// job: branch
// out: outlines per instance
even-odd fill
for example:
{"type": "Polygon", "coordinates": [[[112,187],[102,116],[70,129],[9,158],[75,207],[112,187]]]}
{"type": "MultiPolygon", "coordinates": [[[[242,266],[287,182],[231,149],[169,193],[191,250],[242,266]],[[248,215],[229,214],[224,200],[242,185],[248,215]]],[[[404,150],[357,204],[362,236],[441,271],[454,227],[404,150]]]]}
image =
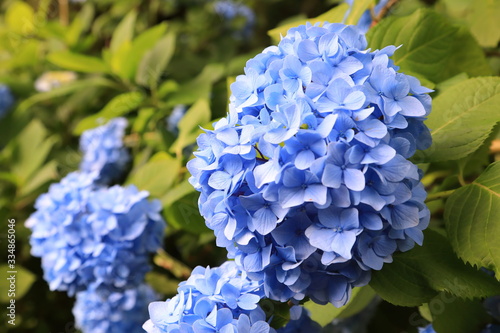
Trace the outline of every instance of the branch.
{"type": "Polygon", "coordinates": [[[371,12],[372,20],[371,27],[375,26],[379,22],[384,18],[393,6],[397,4],[399,0],[389,0],[384,7],[383,6],[377,15],[376,16],[372,8],[371,12]]]}

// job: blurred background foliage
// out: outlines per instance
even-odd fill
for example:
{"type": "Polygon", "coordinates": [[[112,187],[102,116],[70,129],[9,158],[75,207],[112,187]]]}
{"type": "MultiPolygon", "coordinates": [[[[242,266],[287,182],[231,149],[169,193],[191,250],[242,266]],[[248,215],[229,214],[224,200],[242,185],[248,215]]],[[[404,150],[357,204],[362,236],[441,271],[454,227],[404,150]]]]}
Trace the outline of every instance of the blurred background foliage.
{"type": "MultiPolygon", "coordinates": [[[[8,219],[16,219],[17,241],[17,326],[11,332],[74,332],[71,310],[73,301],[63,293],[51,292],[43,279],[39,259],[31,257],[28,241],[29,232],[23,225],[33,210],[34,200],[54,182],[77,169],[81,158],[78,146],[79,137],[84,130],[96,127],[114,117],[125,116],[130,124],[124,141],[134,157],[127,175],[120,183],[132,183],[161,200],[168,227],[163,250],[154,258],[155,268],[147,277],[148,282],[166,297],[174,295],[178,282],[185,279],[196,264],[217,266],[226,258],[225,250],[216,247],[212,231],[206,228],[197,208],[198,195],[187,181],[189,175],[184,165],[190,159],[200,127],[210,128],[212,121],[226,114],[229,94],[228,87],[236,75],[243,74],[244,63],[278,38],[283,29],[271,30],[277,27],[302,21],[327,13],[344,16],[337,1],[305,0],[257,0],[235,1],[238,6],[244,6],[249,10],[229,12],[213,0],[94,0],[69,2],[65,0],[2,0],[0,7],[0,82],[10,88],[16,103],[0,118],[0,214],[2,249],[6,249],[6,226],[8,219]]],[[[388,14],[393,17],[412,15],[419,8],[434,8],[441,21],[461,31],[461,44],[451,51],[447,50],[441,55],[449,58],[448,52],[455,52],[464,59],[475,57],[476,61],[467,68],[453,68],[446,76],[430,75],[408,65],[406,69],[437,91],[459,83],[470,76],[500,73],[499,28],[500,7],[497,1],[451,0],[401,0],[388,14]]],[[[494,131],[483,148],[459,163],[445,162],[425,166],[430,172],[423,182],[430,186],[437,179],[443,180],[434,192],[446,190],[469,176],[475,177],[492,160],[487,148],[498,131],[494,131]]],[[[411,330],[407,319],[415,309],[397,307],[383,302],[370,325],[375,332],[379,326],[386,332],[411,330]],[[406,319],[386,322],[389,313],[406,319]]],[[[434,201],[431,208],[435,213],[443,209],[443,201],[434,201]]],[[[0,299],[3,311],[8,300],[2,284],[0,299]]],[[[7,316],[1,315],[0,327],[6,327],[7,316]]],[[[375,1],[365,1],[367,9],[375,1]]]]}

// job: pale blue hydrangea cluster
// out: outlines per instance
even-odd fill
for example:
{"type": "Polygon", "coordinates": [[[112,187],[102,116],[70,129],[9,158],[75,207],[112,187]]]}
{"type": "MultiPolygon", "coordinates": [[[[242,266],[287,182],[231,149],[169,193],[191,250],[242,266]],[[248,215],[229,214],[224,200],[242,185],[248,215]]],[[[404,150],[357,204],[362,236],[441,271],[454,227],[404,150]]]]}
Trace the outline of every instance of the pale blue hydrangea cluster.
{"type": "Polygon", "coordinates": [[[418,328],[419,333],[436,333],[432,325],[433,324],[430,324],[424,328],[418,328]]]}
{"type": "Polygon", "coordinates": [[[181,282],[176,296],[164,302],[154,302],[149,305],[150,319],[142,327],[149,333],[173,332],[177,333],[206,332],[274,332],[267,322],[265,314],[258,304],[260,300],[264,295],[261,282],[249,280],[245,273],[239,270],[234,262],[228,261],[219,267],[213,268],[196,267],[187,281],[181,282]]]}
{"type": "Polygon", "coordinates": [[[247,37],[251,35],[252,30],[255,23],[255,15],[251,8],[241,3],[229,0],[219,0],[214,2],[214,10],[217,14],[221,16],[227,21],[231,21],[239,17],[243,18],[245,21],[244,25],[240,31],[233,31],[236,37],[247,37]]]}
{"type": "Polygon", "coordinates": [[[380,270],[384,263],[391,262],[393,252],[408,250],[423,241],[422,230],[427,227],[430,214],[424,203],[426,195],[417,166],[407,160],[419,149],[426,149],[431,144],[431,137],[423,121],[431,109],[430,89],[421,86],[417,79],[399,72],[390,57],[397,49],[393,45],[376,51],[367,50],[366,38],[353,26],[325,23],[322,27],[309,24],[290,29],[278,46],[271,46],[247,62],[244,75],[239,76],[231,86],[230,113],[198,138],[199,149],[188,165],[192,185],[201,192],[199,206],[208,227],[214,230],[218,246],[227,247],[230,256],[253,280],[263,280],[265,296],[277,301],[298,300],[308,297],[320,304],[331,303],[340,307],[348,301],[352,287],[369,283],[371,269],[380,270]]]}
{"type": "Polygon", "coordinates": [[[83,291],[76,294],[76,302],[73,310],[73,314],[75,318],[76,327],[83,332],[102,333],[139,333],[144,332],[141,327],[143,322],[148,318],[148,304],[156,300],[157,296],[150,286],[142,283],[138,288],[123,290],[125,291],[114,292],[104,296],[92,290],[83,291]]]}
{"type": "Polygon", "coordinates": [[[69,174],[59,183],[51,185],[49,191],[38,198],[35,205],[36,210],[25,223],[33,231],[30,239],[31,251],[34,256],[41,257],[45,280],[49,283],[51,290],[67,291],[70,296],[87,289],[93,289],[97,292],[119,291],[128,288],[132,288],[142,283],[145,274],[149,269],[148,261],[149,255],[160,247],[165,224],[160,214],[161,206],[158,200],[152,201],[146,200],[149,194],[132,186],[127,187],[115,186],[108,188],[95,184],[97,173],[74,172],[69,174]]]}
{"type": "Polygon", "coordinates": [[[3,84],[0,84],[0,118],[3,118],[12,106],[14,103],[14,97],[13,97],[9,87],[3,84]]]}
{"type": "Polygon", "coordinates": [[[321,333],[322,329],[321,325],[314,321],[310,318],[310,314],[308,310],[300,306],[294,306],[290,308],[290,320],[287,325],[277,330],[277,333],[321,333]]]}
{"type": "Polygon", "coordinates": [[[103,183],[108,183],[120,177],[130,159],[129,153],[123,143],[123,137],[128,123],[125,118],[114,118],[104,125],[84,132],[80,139],[80,149],[83,153],[83,157],[79,168],[84,172],[97,172],[99,175],[99,181],[103,183]]]}
{"type": "Polygon", "coordinates": [[[167,130],[176,135],[178,135],[179,131],[178,125],[181,120],[185,114],[187,110],[186,106],[182,104],[179,104],[174,107],[171,113],[167,119],[166,120],[167,130]]]}

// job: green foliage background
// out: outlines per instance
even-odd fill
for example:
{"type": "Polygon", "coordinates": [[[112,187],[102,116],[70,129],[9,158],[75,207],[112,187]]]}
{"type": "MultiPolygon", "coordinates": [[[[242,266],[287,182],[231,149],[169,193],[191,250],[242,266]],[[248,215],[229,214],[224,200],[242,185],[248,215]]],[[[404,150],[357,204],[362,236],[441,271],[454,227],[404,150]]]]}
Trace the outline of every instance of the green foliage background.
{"type": "MultiPolygon", "coordinates": [[[[62,293],[50,292],[42,276],[39,259],[29,256],[28,232],[24,225],[37,197],[69,172],[76,170],[80,161],[78,142],[80,133],[117,116],[126,116],[130,123],[125,141],[134,156],[129,171],[122,184],[132,183],[161,200],[168,229],[163,248],[154,258],[155,268],[147,277],[148,282],[165,297],[173,296],[179,281],[185,279],[196,265],[219,265],[225,258],[225,250],[216,248],[212,232],[206,228],[197,208],[198,195],[187,181],[186,162],[190,159],[200,127],[209,128],[214,119],[225,116],[229,94],[228,85],[242,72],[246,61],[274,42],[291,27],[307,21],[356,22],[364,11],[374,6],[375,0],[357,0],[346,17],[348,6],[334,1],[306,0],[256,0],[240,1],[255,10],[256,20],[252,35],[247,37],[234,34],[246,24],[243,18],[225,22],[214,10],[212,1],[192,0],[89,0],[83,3],[49,0],[18,1],[8,0],[0,4],[0,82],[11,87],[17,103],[8,115],[0,120],[0,220],[1,250],[6,253],[7,219],[16,219],[18,279],[15,328],[9,327],[2,311],[0,326],[15,332],[75,332],[71,310],[73,300],[62,293]],[[45,71],[75,71],[77,79],[47,92],[36,92],[34,83],[45,71]],[[165,120],[179,103],[189,108],[174,134],[167,130],[165,120]]],[[[492,142],[498,142],[500,114],[500,0],[402,0],[368,32],[369,47],[375,49],[390,45],[402,45],[393,58],[402,72],[416,76],[434,91],[433,111],[427,122],[432,131],[434,143],[431,148],[416,155],[413,160],[427,173],[423,180],[429,192],[429,206],[432,212],[431,228],[426,232],[424,247],[395,255],[393,263],[374,273],[371,285],[354,291],[352,301],[344,309],[307,304],[316,320],[325,326],[335,318],[346,318],[361,311],[376,298],[384,298],[369,325],[370,332],[416,332],[416,327],[433,320],[437,332],[476,332],[493,319],[486,314],[480,302],[484,297],[500,294],[500,169],[499,148],[490,149],[492,142]],[[494,278],[480,271],[481,266],[494,272],[494,278]],[[444,311],[436,310],[436,301],[445,304],[444,311]],[[460,325],[463,317],[472,319],[460,325]]],[[[0,304],[3,312],[8,299],[5,290],[4,266],[0,266],[0,304]]]]}

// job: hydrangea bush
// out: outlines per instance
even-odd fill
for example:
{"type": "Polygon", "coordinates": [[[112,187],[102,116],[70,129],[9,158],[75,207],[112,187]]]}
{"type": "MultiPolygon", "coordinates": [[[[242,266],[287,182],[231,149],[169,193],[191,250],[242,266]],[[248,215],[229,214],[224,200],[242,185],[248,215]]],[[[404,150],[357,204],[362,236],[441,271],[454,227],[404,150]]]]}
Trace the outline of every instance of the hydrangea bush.
{"type": "Polygon", "coordinates": [[[500,326],[498,299],[500,293],[499,160],[500,38],[496,28],[498,6],[495,1],[402,0],[288,1],[221,0],[27,1],[9,0],[0,4],[0,219],[7,222],[4,234],[7,261],[0,268],[9,273],[8,290],[0,299],[8,314],[0,316],[0,326],[7,332],[115,332],[236,333],[402,332],[475,333],[497,332],[500,326]]]}
{"type": "Polygon", "coordinates": [[[422,231],[429,223],[429,211],[424,203],[426,193],[420,181],[422,175],[415,164],[407,160],[419,149],[427,149],[431,142],[429,131],[423,122],[431,109],[430,89],[423,87],[416,78],[400,73],[390,58],[397,47],[389,46],[381,50],[368,51],[365,37],[355,27],[327,23],[322,26],[304,25],[291,29],[278,45],[268,48],[247,63],[244,75],[238,76],[232,86],[230,113],[199,137],[196,158],[187,164],[193,176],[190,181],[200,192],[200,210],[208,226],[215,232],[218,245],[226,247],[230,255],[251,278],[264,281],[265,296],[279,301],[309,297],[319,304],[332,303],[338,307],[346,304],[353,286],[363,286],[369,282],[371,269],[380,270],[385,262],[391,262],[394,251],[406,251],[423,241],[422,231]]]}

